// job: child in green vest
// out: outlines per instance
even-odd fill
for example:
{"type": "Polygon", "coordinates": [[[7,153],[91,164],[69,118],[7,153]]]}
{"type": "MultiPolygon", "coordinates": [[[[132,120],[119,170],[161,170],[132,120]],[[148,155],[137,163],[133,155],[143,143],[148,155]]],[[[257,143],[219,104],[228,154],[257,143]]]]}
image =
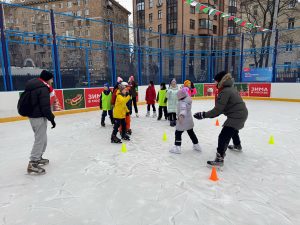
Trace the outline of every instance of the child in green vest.
{"type": "Polygon", "coordinates": [[[100,110],[103,110],[102,115],[101,122],[101,126],[104,127],[105,127],[105,118],[107,115],[108,112],[111,122],[111,124],[114,124],[113,115],[112,107],[111,103],[112,97],[112,93],[110,89],[109,88],[109,84],[107,83],[104,84],[104,89],[100,96],[100,110]]]}
{"type": "Polygon", "coordinates": [[[162,116],[163,111],[164,112],[164,116],[167,121],[168,116],[167,107],[167,97],[166,99],[167,92],[166,85],[165,83],[161,83],[160,88],[161,88],[159,92],[158,93],[157,97],[157,101],[159,105],[159,111],[158,120],[161,120],[162,116]]]}

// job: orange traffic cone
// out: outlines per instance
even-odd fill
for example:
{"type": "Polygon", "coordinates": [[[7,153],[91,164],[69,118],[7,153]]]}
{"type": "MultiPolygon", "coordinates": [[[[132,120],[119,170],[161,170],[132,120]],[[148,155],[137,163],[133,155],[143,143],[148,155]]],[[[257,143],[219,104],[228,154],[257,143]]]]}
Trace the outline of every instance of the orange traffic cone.
{"type": "Polygon", "coordinates": [[[218,181],[219,180],[217,174],[216,168],[214,167],[212,167],[212,170],[211,175],[209,179],[213,181],[218,181]]]}
{"type": "Polygon", "coordinates": [[[215,123],[216,126],[220,126],[219,123],[218,118],[216,121],[216,125],[215,123]]]}

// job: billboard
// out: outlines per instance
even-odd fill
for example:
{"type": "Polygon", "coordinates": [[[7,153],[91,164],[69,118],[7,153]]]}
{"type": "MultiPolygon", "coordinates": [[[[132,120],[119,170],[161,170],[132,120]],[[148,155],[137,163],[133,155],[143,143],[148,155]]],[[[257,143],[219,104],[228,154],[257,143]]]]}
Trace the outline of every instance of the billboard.
{"type": "Polygon", "coordinates": [[[242,78],[242,82],[272,82],[273,71],[272,67],[268,67],[264,68],[245,68],[243,69],[242,78]]]}

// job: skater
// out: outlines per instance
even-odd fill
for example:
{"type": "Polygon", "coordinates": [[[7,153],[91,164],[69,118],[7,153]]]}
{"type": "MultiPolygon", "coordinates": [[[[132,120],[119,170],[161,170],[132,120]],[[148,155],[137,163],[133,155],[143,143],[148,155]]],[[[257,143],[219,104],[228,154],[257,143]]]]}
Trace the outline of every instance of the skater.
{"type": "Polygon", "coordinates": [[[189,80],[185,80],[187,81],[184,81],[184,87],[186,87],[188,91],[188,95],[191,97],[194,97],[197,93],[197,92],[196,88],[195,88],[193,83],[189,80]]]}
{"type": "Polygon", "coordinates": [[[191,82],[191,86],[190,89],[191,93],[191,97],[195,97],[197,94],[197,89],[195,87],[193,82],[191,82]]]}
{"type": "Polygon", "coordinates": [[[53,91],[53,88],[51,86],[53,82],[53,74],[45,70],[44,69],[41,73],[39,78],[35,78],[28,81],[25,86],[25,92],[30,91],[31,108],[30,112],[28,116],[35,138],[34,144],[31,152],[30,159],[27,169],[28,173],[40,174],[44,174],[46,172],[44,168],[40,167],[41,165],[45,165],[49,164],[49,160],[42,157],[45,152],[47,144],[47,119],[52,123],[52,129],[56,127],[56,124],[54,120],[55,117],[51,111],[50,100],[50,95],[53,91]]]}
{"type": "Polygon", "coordinates": [[[159,105],[159,112],[158,119],[156,120],[161,120],[163,114],[164,112],[164,116],[167,121],[168,117],[167,106],[167,102],[166,93],[167,95],[166,85],[165,83],[161,83],[160,87],[160,91],[158,92],[157,99],[156,99],[159,105]]]}
{"type": "Polygon", "coordinates": [[[244,102],[238,92],[233,85],[234,81],[230,73],[226,73],[224,70],[215,76],[215,80],[217,85],[219,95],[216,98],[215,107],[211,110],[207,112],[199,112],[193,115],[196,119],[213,118],[217,117],[222,114],[228,117],[223,126],[223,128],[219,136],[216,157],[214,161],[207,161],[208,166],[223,166],[224,162],[225,153],[228,148],[237,151],[241,151],[242,148],[239,136],[239,130],[243,128],[248,116],[248,111],[244,102]],[[233,139],[233,145],[229,145],[230,139],[233,139]]]}
{"type": "MultiPolygon", "coordinates": [[[[136,117],[139,117],[137,105],[137,89],[138,87],[135,81],[134,80],[134,76],[130,76],[128,83],[131,88],[130,89],[130,94],[132,98],[132,103],[134,107],[136,117]]],[[[132,111],[131,109],[130,115],[132,115],[132,111]]]]}
{"type": "Polygon", "coordinates": [[[155,101],[156,97],[156,93],[153,81],[150,81],[147,89],[146,90],[146,94],[145,98],[147,105],[147,112],[146,117],[149,117],[150,115],[150,106],[152,106],[153,112],[153,117],[156,117],[157,116],[156,112],[155,101]]]}
{"type": "Polygon", "coordinates": [[[167,109],[171,127],[175,127],[176,125],[176,120],[177,102],[178,102],[177,97],[178,87],[175,79],[172,79],[170,83],[170,86],[167,92],[167,109]]]}
{"type": "Polygon", "coordinates": [[[108,114],[110,118],[111,122],[111,124],[114,124],[113,117],[112,104],[111,106],[112,93],[110,89],[109,88],[109,84],[107,83],[104,84],[104,89],[101,94],[100,97],[100,110],[103,110],[101,120],[101,126],[104,127],[105,127],[105,119],[107,115],[108,114]]]}
{"type": "Polygon", "coordinates": [[[122,126],[121,134],[121,138],[124,140],[130,140],[130,138],[126,133],[126,123],[125,119],[126,117],[126,113],[129,113],[129,110],[127,106],[127,102],[129,101],[130,97],[127,90],[125,84],[124,86],[123,81],[119,86],[119,91],[117,92],[115,106],[113,110],[114,124],[113,132],[112,133],[111,138],[111,142],[114,143],[122,143],[120,139],[116,136],[118,132],[119,127],[122,126]]]}
{"type": "Polygon", "coordinates": [[[197,137],[193,130],[194,124],[192,115],[191,111],[192,105],[192,101],[191,97],[188,96],[186,88],[183,88],[177,92],[177,96],[178,100],[177,109],[178,120],[176,125],[175,138],[175,146],[173,146],[170,150],[171,153],[180,154],[181,152],[181,145],[182,135],[185,130],[188,134],[193,143],[193,150],[198,151],[200,152],[201,150],[197,137]]]}

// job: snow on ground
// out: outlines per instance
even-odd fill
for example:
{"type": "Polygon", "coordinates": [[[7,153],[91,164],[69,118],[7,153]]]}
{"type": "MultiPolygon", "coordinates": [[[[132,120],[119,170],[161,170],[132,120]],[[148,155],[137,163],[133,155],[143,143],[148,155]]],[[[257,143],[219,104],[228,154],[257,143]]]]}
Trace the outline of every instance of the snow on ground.
{"type": "MultiPolygon", "coordinates": [[[[33,133],[28,121],[0,124],[1,147],[0,152],[0,225],[81,225],[85,224],[94,225],[216,225],[264,225],[268,224],[283,225],[300,224],[300,108],[300,104],[294,103],[259,101],[247,101],[249,116],[246,127],[240,132],[244,153],[227,152],[224,169],[218,171],[219,181],[214,183],[208,179],[211,171],[206,165],[206,161],[215,158],[217,138],[221,128],[214,126],[215,118],[195,122],[195,130],[203,149],[202,153],[192,151],[192,145],[186,132],[183,136],[182,155],[173,155],[168,152],[174,141],[174,128],[169,127],[167,122],[145,117],[146,106],[139,106],[141,118],[133,118],[132,125],[133,130],[132,141],[127,142],[128,153],[121,153],[121,145],[110,144],[111,125],[101,129],[99,112],[84,113],[57,117],[57,128],[48,130],[48,146],[45,156],[50,159],[50,164],[46,166],[47,174],[42,176],[32,176],[25,174],[33,139],[33,133]],[[274,135],[275,145],[268,145],[269,135],[274,135]],[[162,142],[163,132],[167,132],[168,142],[162,142]]],[[[193,111],[209,110],[213,105],[213,101],[194,101],[193,111]]],[[[221,123],[225,121],[225,117],[219,117],[221,123]]]]}

